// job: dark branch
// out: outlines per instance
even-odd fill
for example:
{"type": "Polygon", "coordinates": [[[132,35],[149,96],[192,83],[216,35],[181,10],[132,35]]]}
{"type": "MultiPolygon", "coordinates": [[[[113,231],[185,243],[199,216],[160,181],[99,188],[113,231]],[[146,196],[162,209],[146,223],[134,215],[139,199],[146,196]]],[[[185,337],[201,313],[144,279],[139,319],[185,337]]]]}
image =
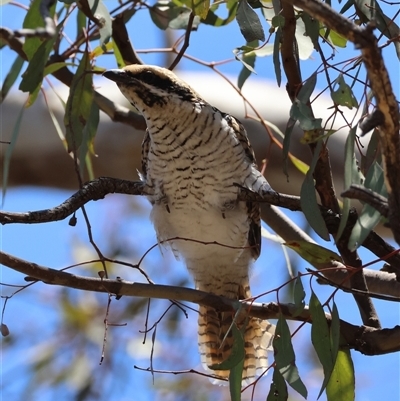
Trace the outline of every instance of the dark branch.
{"type": "Polygon", "coordinates": [[[362,185],[352,184],[349,189],[348,189],[341,194],[341,196],[353,199],[357,199],[362,201],[370,205],[378,211],[383,217],[388,217],[389,213],[388,203],[386,198],[375,192],[370,189],[363,186],[362,185]]]}
{"type": "MultiPolygon", "coordinates": [[[[0,252],[0,263],[28,276],[30,281],[34,279],[49,284],[62,286],[81,290],[99,292],[120,296],[132,296],[149,298],[170,299],[195,303],[201,305],[209,306],[221,311],[235,311],[238,307],[238,301],[196,290],[180,287],[152,284],[134,283],[121,280],[104,279],[80,276],[31,263],[5,253],[0,252]]],[[[353,325],[341,319],[340,323],[341,333],[350,347],[366,355],[378,355],[400,351],[400,325],[390,329],[376,329],[369,327],[353,325]]],[[[288,319],[306,322],[311,322],[312,318],[307,306],[300,315],[296,315],[297,307],[292,304],[278,304],[274,303],[260,304],[242,301],[245,310],[249,315],[264,319],[271,319],[278,318],[281,313],[288,319]]],[[[326,318],[330,322],[331,316],[326,313],[326,318]]]]}

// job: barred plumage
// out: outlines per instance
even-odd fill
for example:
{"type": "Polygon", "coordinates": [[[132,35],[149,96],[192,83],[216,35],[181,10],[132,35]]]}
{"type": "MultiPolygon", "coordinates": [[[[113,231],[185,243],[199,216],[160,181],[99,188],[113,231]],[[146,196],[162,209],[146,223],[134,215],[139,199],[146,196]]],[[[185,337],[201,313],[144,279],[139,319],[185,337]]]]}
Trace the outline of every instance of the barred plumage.
{"type": "MultiPolygon", "coordinates": [[[[132,65],[119,70],[108,70],[103,75],[117,83],[121,91],[146,120],[147,128],[142,150],[142,179],[146,182],[145,191],[153,206],[151,216],[159,241],[173,240],[168,242],[176,256],[181,255],[194,278],[197,289],[236,299],[250,298],[249,277],[250,264],[259,256],[261,243],[260,210],[258,204],[238,202],[238,185],[257,192],[269,189],[268,183],[256,167],[254,154],[243,126],[237,119],[220,111],[206,102],[191,88],[168,70],[159,67],[132,65]]],[[[232,313],[222,313],[212,308],[201,306],[199,310],[199,344],[202,362],[206,367],[222,362],[231,354],[233,339],[230,329],[233,319],[232,313]]],[[[249,382],[267,367],[267,348],[270,344],[274,328],[269,322],[247,317],[244,310],[235,320],[235,325],[244,331],[245,355],[243,382],[249,382]]],[[[214,371],[221,378],[228,377],[229,371],[214,371]]]]}

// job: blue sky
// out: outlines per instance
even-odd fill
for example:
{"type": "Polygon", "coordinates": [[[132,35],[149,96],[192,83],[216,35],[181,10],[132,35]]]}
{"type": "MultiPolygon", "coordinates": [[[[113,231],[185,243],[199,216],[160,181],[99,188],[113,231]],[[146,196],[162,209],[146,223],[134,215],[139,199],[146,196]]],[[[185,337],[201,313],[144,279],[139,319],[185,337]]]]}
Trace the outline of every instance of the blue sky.
{"type": "MultiPolygon", "coordinates": [[[[68,227],[67,221],[31,226],[14,225],[1,227],[2,250],[28,260],[54,268],[61,268],[70,264],[90,248],[82,217],[78,215],[80,220],[77,228],[68,227]]],[[[120,239],[125,237],[127,246],[132,246],[138,256],[155,242],[155,236],[147,216],[150,207],[144,202],[140,203],[139,213],[132,213],[132,217],[125,222],[121,215],[131,208],[122,197],[112,196],[103,201],[90,204],[87,208],[98,244],[107,251],[107,240],[114,229],[120,239]]],[[[42,329],[43,333],[36,340],[38,344],[57,329],[57,308],[47,302],[59,289],[38,284],[9,301],[4,320],[9,326],[12,333],[21,333],[31,323],[42,329]]],[[[376,357],[366,357],[353,352],[357,384],[357,401],[375,400],[379,397],[385,399],[399,399],[399,356],[395,354],[376,357]]],[[[229,26],[217,29],[202,26],[192,34],[188,54],[209,62],[233,58],[232,48],[245,44],[235,21],[229,26]]],[[[30,187],[26,188],[9,188],[4,205],[4,210],[17,211],[37,210],[55,206],[67,198],[72,192],[30,187]]],[[[254,268],[253,294],[277,287],[286,275],[281,247],[269,241],[263,241],[264,252],[254,268]]],[[[129,31],[134,45],[146,63],[157,64],[163,63],[163,55],[142,53],[144,49],[163,47],[162,32],[152,28],[147,11],[143,10],[130,22],[129,31]]],[[[163,256],[155,249],[147,259],[147,266],[159,283],[171,283],[189,278],[181,263],[176,263],[168,252],[163,256]],[[168,274],[158,272],[159,266],[168,266],[168,274]]],[[[148,374],[133,369],[128,379],[132,387],[107,397],[109,401],[126,399],[143,400],[154,399],[155,392],[148,374]],[[132,388],[137,390],[132,398],[132,388]]],[[[320,376],[311,370],[316,367],[309,362],[309,354],[302,351],[302,343],[309,340],[307,328],[296,337],[294,342],[298,357],[298,364],[311,393],[310,399],[315,399],[319,389],[320,376]]],[[[15,369],[24,372],[24,353],[35,345],[28,342],[23,349],[6,351],[3,356],[2,374],[8,378],[15,369]]],[[[341,293],[337,299],[340,315],[343,319],[359,324],[358,313],[351,295],[341,293]]],[[[24,13],[15,6],[6,5],[0,8],[1,24],[12,29],[20,28],[24,13]]],[[[385,328],[399,324],[399,306],[377,301],[376,306],[385,328]]],[[[398,60],[392,47],[384,49],[396,93],[399,94],[398,60]]],[[[260,78],[275,79],[271,56],[257,60],[256,70],[260,78]]],[[[8,71],[15,56],[5,47],[0,53],[2,80],[8,71]]],[[[3,268],[1,282],[21,284],[23,277],[16,272],[3,268]]],[[[305,78],[319,66],[318,56],[314,54],[312,58],[302,63],[305,78]]],[[[241,64],[235,60],[221,67],[224,72],[235,74],[241,69],[241,64]]],[[[181,68],[197,70],[206,68],[194,62],[183,60],[181,68]]],[[[112,56],[101,58],[99,65],[106,67],[116,67],[112,56]]],[[[350,43],[349,50],[339,50],[336,61],[349,57],[353,48],[350,43]]],[[[190,360],[196,365],[196,345],[189,342],[190,360]]],[[[330,287],[318,288],[318,294],[323,301],[331,292],[330,287]]],[[[13,388],[16,396],[27,378],[22,375],[13,388]]],[[[122,277],[136,279],[136,275],[121,268],[122,277]]],[[[51,393],[43,393],[39,399],[46,401],[52,399],[51,393]]],[[[307,266],[294,257],[301,272],[307,266]]],[[[130,338],[130,328],[121,336],[128,342],[130,338]]],[[[366,262],[374,258],[365,251],[362,255],[366,262]]],[[[117,2],[105,1],[106,6],[111,10],[117,2]]],[[[194,327],[196,318],[192,313],[189,326],[194,327]]],[[[304,224],[297,214],[292,214],[293,218],[304,224]]],[[[138,365],[147,366],[145,357],[138,365]]],[[[117,380],[111,375],[107,376],[107,381],[117,380]]],[[[8,294],[10,289],[5,288],[3,293],[8,294]]],[[[117,357],[122,358],[123,354],[120,350],[117,357]]],[[[323,89],[323,82],[319,82],[319,87],[323,89]]]]}

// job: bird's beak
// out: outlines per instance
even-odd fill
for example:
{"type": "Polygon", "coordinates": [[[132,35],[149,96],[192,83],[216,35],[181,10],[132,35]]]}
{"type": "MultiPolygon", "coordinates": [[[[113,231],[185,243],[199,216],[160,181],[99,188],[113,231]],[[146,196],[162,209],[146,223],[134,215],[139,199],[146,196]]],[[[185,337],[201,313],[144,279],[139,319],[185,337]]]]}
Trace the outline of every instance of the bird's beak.
{"type": "Polygon", "coordinates": [[[124,70],[120,69],[112,69],[105,71],[103,74],[103,76],[117,83],[117,84],[121,83],[122,84],[127,83],[131,80],[129,76],[124,70]]]}

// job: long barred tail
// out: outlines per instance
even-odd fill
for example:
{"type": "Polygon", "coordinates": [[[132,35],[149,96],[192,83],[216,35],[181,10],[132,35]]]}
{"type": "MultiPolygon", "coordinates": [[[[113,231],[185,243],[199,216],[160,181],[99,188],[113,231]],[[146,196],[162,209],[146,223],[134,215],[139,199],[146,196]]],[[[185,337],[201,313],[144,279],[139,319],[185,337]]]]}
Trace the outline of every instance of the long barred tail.
{"type": "MultiPolygon", "coordinates": [[[[219,312],[210,307],[200,306],[198,324],[198,341],[201,358],[202,363],[207,370],[210,370],[209,366],[223,362],[229,357],[232,351],[233,341],[233,337],[231,328],[233,319],[233,314],[229,312],[219,312]]],[[[246,320],[246,314],[244,310],[242,314],[236,317],[235,322],[238,329],[242,329],[244,324],[246,324],[244,331],[245,354],[243,374],[242,375],[242,385],[251,384],[256,377],[263,373],[268,366],[267,350],[271,345],[275,329],[275,326],[268,322],[252,317],[246,320]]],[[[213,370],[212,373],[223,379],[229,377],[229,370],[213,370]]]]}

